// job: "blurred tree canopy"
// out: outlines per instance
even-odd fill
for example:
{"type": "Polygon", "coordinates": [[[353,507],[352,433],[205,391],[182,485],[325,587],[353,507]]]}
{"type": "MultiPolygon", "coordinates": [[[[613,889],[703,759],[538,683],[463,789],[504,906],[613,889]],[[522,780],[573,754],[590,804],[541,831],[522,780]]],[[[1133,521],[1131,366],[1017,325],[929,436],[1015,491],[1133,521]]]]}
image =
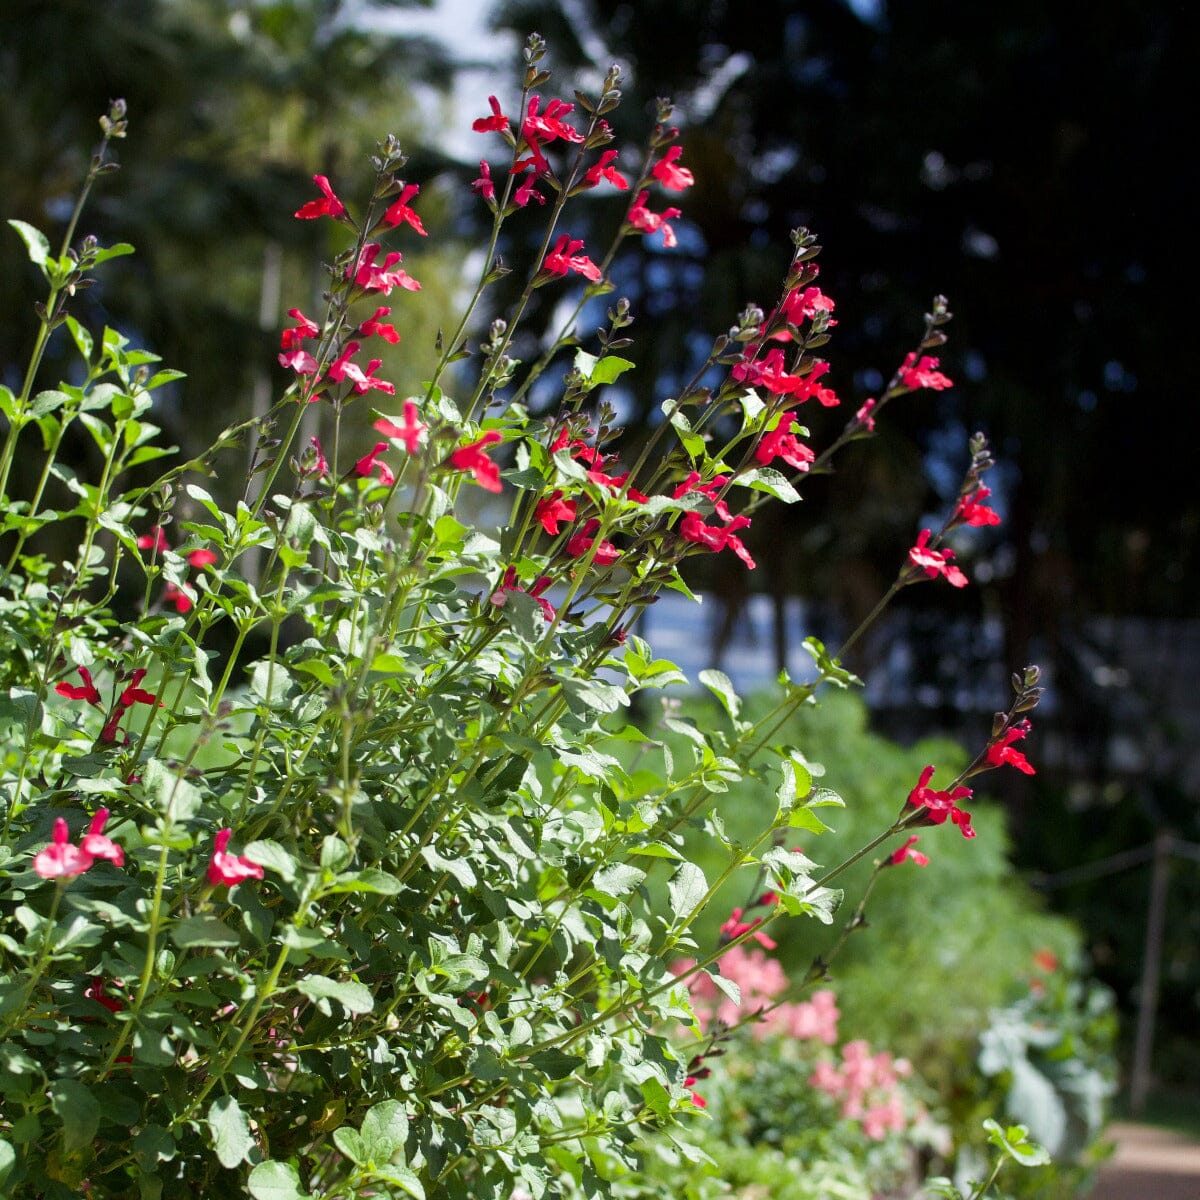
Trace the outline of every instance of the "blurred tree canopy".
{"type": "MultiPolygon", "coordinates": [[[[319,314],[324,281],[319,265],[341,232],[328,222],[296,222],[291,214],[314,193],[312,173],[327,174],[348,199],[364,192],[372,175],[366,159],[383,135],[394,132],[410,154],[409,172],[423,182],[422,211],[435,228],[444,203],[435,182],[445,163],[437,148],[424,141],[412,84],[446,86],[452,76],[446,51],[430,39],[381,35],[369,27],[371,8],[428,6],[429,0],[368,4],[346,0],[110,0],[14,0],[0,9],[0,68],[7,85],[0,126],[5,152],[0,168],[5,214],[47,229],[54,244],[77,195],[91,147],[99,140],[97,120],[116,96],[128,101],[130,136],[115,148],[123,169],[97,186],[79,232],[136,244],[137,254],[106,269],[103,286],[88,294],[88,324],[115,324],[188,376],[156,414],[171,439],[194,454],[220,429],[252,410],[255,389],[277,395],[287,381],[274,361],[285,310],[294,306],[319,314]]],[[[427,373],[437,317],[456,283],[459,255],[448,238],[431,238],[434,248],[416,247],[405,263],[427,288],[423,301],[396,309],[407,353],[390,352],[386,367],[399,389],[414,388],[427,373]]],[[[30,342],[36,285],[19,240],[6,229],[0,240],[0,268],[7,278],[29,282],[0,296],[0,368],[5,378],[23,369],[30,342]]],[[[66,332],[42,371],[46,387],[67,370],[66,332]]]]}

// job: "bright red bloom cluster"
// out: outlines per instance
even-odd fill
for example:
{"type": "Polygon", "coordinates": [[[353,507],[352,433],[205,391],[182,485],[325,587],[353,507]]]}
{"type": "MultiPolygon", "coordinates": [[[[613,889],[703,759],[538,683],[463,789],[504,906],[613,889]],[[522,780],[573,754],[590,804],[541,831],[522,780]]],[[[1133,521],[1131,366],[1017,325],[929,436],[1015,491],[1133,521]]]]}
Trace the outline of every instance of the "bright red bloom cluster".
{"type": "Polygon", "coordinates": [[[536,600],[547,622],[553,622],[557,610],[541,595],[552,583],[551,576],[540,575],[528,589],[520,586],[515,567],[510,565],[506,570],[500,584],[490,597],[490,603],[497,607],[501,607],[506,603],[508,593],[516,592],[526,594],[536,600]]]}
{"type": "Polygon", "coordinates": [[[367,291],[379,291],[388,296],[396,286],[412,291],[420,290],[421,284],[397,265],[403,261],[403,255],[397,251],[389,252],[381,265],[376,265],[375,261],[382,247],[379,243],[367,243],[363,247],[356,261],[347,268],[346,275],[367,291]]]}
{"type": "Polygon", "coordinates": [[[913,565],[924,571],[929,578],[936,578],[941,574],[952,586],[962,588],[970,582],[963,572],[953,563],[954,553],[949,549],[942,551],[935,550],[928,547],[931,530],[927,528],[921,531],[914,546],[909,551],[909,558],[913,565]]]}
{"type": "Polygon", "coordinates": [[[365,371],[351,360],[353,356],[360,348],[360,342],[349,340],[335,361],[328,368],[325,378],[335,382],[350,381],[356,394],[363,394],[372,389],[391,395],[395,394],[395,386],[391,382],[375,378],[374,373],[382,364],[382,359],[371,359],[365,371]]]}
{"type": "Polygon", "coordinates": [[[681,210],[675,207],[669,207],[658,215],[645,206],[650,192],[644,190],[640,192],[634,204],[630,209],[627,217],[630,227],[645,234],[652,234],[662,229],[664,235],[663,248],[674,248],[677,244],[677,237],[669,221],[681,215],[681,210]]]}
{"type": "Polygon", "coordinates": [[[824,407],[836,407],[840,401],[833,389],[820,385],[819,380],[830,370],[827,362],[817,361],[804,376],[789,374],[786,370],[784,351],[774,346],[760,359],[738,363],[730,370],[733,378],[750,386],[761,386],[775,395],[790,396],[793,403],[802,403],[814,397],[824,407]]]}
{"type": "Polygon", "coordinates": [[[293,216],[302,219],[313,219],[325,216],[336,218],[344,215],[346,211],[344,205],[334,193],[327,177],[320,175],[313,175],[313,181],[322,193],[322,199],[308,201],[293,216]]]}
{"type": "Polygon", "coordinates": [[[953,386],[952,380],[938,370],[940,360],[936,357],[922,356],[918,359],[917,354],[913,352],[907,355],[899,371],[901,382],[905,387],[912,389],[926,388],[936,390],[943,390],[953,386]]]}
{"type": "Polygon", "coordinates": [[[368,478],[378,469],[380,482],[383,486],[390,487],[395,483],[395,475],[388,465],[378,460],[380,455],[391,447],[389,442],[378,442],[369,453],[355,462],[354,472],[361,477],[368,478]]]}
{"type": "Polygon", "coordinates": [[[226,848],[232,836],[232,830],[224,827],[214,837],[214,851],[208,867],[207,876],[209,883],[215,886],[222,885],[235,886],[249,879],[261,879],[265,876],[263,867],[242,856],[238,856],[227,852],[226,848]]]}
{"type": "Polygon", "coordinates": [[[997,512],[981,502],[992,494],[986,486],[981,486],[972,492],[959,498],[954,520],[975,527],[995,526],[1001,524],[1001,518],[997,512]]]}
{"type": "Polygon", "coordinates": [[[796,417],[795,412],[787,412],[782,414],[775,429],[763,435],[755,451],[754,459],[763,465],[769,465],[778,456],[795,469],[801,471],[807,471],[815,458],[815,452],[790,432],[796,417]]]}
{"type": "Polygon", "coordinates": [[[583,240],[571,238],[566,234],[560,236],[554,248],[546,257],[542,269],[552,275],[565,276],[570,270],[579,273],[592,282],[598,282],[602,276],[600,268],[586,255],[576,253],[584,247],[583,240]]]}
{"type": "Polygon", "coordinates": [[[911,835],[902,846],[890,855],[888,865],[896,866],[902,864],[907,860],[911,860],[918,866],[922,867],[927,866],[930,860],[928,856],[921,852],[914,849],[915,844],[919,841],[918,835],[911,835]]]}
{"type": "Polygon", "coordinates": [[[1009,765],[1028,775],[1034,775],[1036,771],[1023,752],[1016,750],[1012,744],[1026,737],[1032,728],[1030,722],[1026,719],[1015,724],[1006,731],[1001,738],[989,746],[985,762],[994,767],[1009,765]]]}
{"type": "Polygon", "coordinates": [[[556,489],[550,495],[539,500],[535,508],[535,519],[539,521],[550,536],[558,536],[560,523],[564,522],[571,523],[577,518],[577,505],[575,501],[563,500],[564,492],[560,489],[556,489]]]}
{"type": "MultiPolygon", "coordinates": [[[[590,551],[595,541],[595,535],[601,524],[599,518],[591,518],[585,524],[583,528],[572,535],[565,547],[566,553],[573,558],[582,557],[590,551]]],[[[613,543],[603,539],[596,549],[592,562],[602,566],[610,565],[620,557],[620,552],[613,543]]]]}
{"type": "MultiPolygon", "coordinates": [[[[160,704],[155,695],[140,687],[141,681],[148,672],[144,667],[133,672],[129,683],[118,697],[115,705],[99,736],[99,742],[114,742],[119,723],[128,709],[138,703],[153,705],[160,704]]],[[[101,706],[101,697],[87,668],[81,667],[77,669],[84,682],[80,685],[72,685],[62,681],[55,686],[56,693],[72,700],[82,700],[97,706],[101,706]]],[[[200,551],[196,554],[210,554],[210,551],[200,551]]]]}
{"type": "Polygon", "coordinates": [[[740,515],[736,516],[723,528],[707,525],[696,512],[688,512],[683,518],[679,527],[679,533],[685,540],[704,545],[715,552],[727,548],[732,549],[750,570],[757,565],[742,541],[736,534],[736,530],[750,526],[750,518],[740,515]]]}
{"type": "Polygon", "coordinates": [[[682,154],[682,147],[675,144],[668,147],[665,156],[651,169],[651,175],[668,190],[682,191],[694,184],[694,176],[690,170],[678,165],[678,161],[682,154]]]}
{"type": "Polygon", "coordinates": [[[450,456],[450,465],[456,469],[470,472],[477,483],[486,490],[497,493],[501,492],[501,484],[499,476],[499,466],[490,460],[485,453],[487,447],[502,441],[502,435],[497,431],[489,431],[475,442],[455,450],[450,456]]]}
{"type": "Polygon", "coordinates": [[[957,807],[957,801],[970,798],[973,794],[971,789],[960,785],[950,790],[938,791],[928,786],[935,772],[935,767],[930,765],[923,770],[918,783],[908,797],[908,803],[926,810],[927,819],[933,824],[942,824],[948,819],[960,828],[964,837],[969,838],[976,836],[976,832],[971,826],[971,814],[957,807]]]}
{"type": "MultiPolygon", "coordinates": [[[[739,907],[734,907],[727,921],[720,928],[721,936],[727,940],[733,940],[755,929],[765,920],[761,917],[749,922],[742,921],[743,909],[739,907]]],[[[757,941],[767,950],[774,950],[778,944],[764,932],[759,931],[752,934],[753,939],[757,941]]]]}
{"type": "Polygon", "coordinates": [[[123,849],[102,833],[110,811],[102,808],[92,817],[88,832],[82,837],[79,846],[69,844],[69,831],[66,821],[60,817],[55,820],[52,842],[34,857],[33,866],[36,873],[43,878],[72,879],[90,869],[96,859],[104,859],[119,867],[124,863],[123,849]]]}
{"type": "Polygon", "coordinates": [[[403,423],[398,425],[387,418],[381,418],[375,421],[373,427],[379,432],[390,438],[400,440],[409,454],[417,453],[422,436],[426,432],[428,427],[419,421],[419,410],[414,400],[405,400],[403,423]]]}

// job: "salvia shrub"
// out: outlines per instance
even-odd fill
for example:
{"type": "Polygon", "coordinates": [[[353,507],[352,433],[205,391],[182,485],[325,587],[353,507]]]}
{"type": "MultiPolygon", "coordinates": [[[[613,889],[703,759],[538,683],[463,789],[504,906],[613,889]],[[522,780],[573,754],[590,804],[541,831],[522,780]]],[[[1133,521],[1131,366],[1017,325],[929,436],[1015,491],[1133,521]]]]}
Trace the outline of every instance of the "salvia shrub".
{"type": "MultiPolygon", "coordinates": [[[[113,328],[87,329],[76,301],[104,262],[133,248],[76,236],[85,200],[127,128],[124,104],[115,101],[59,253],[32,224],[10,222],[45,282],[29,363],[17,388],[1,387],[2,608],[0,908],[0,1186],[12,1196],[513,1197],[608,1195],[635,1172],[649,1131],[692,1159],[702,1027],[690,997],[698,981],[736,998],[721,958],[761,942],[775,921],[835,921],[843,862],[821,865],[795,848],[842,799],[813,781],[810,758],[777,734],[824,687],[855,683],[836,653],[810,640],[811,677],[781,680],[774,708],[750,721],[724,675],[703,674],[725,717],[704,727],[669,712],[644,729],[621,719],[634,695],[683,681],[634,631],[637,616],[696,554],[732,554],[755,566],[739,535],[763,502],[795,503],[801,486],[909,392],[951,385],[933,356],[950,315],[940,298],[889,384],[816,451],[798,413],[839,404],[820,350],[831,338],[834,303],[818,288],[815,238],[798,229],[777,303],[744,309],[627,464],[603,390],[630,369],[632,305],[617,298],[603,327],[573,355],[575,321],[606,293],[613,256],[639,235],[675,242],[673,203],[694,182],[665,103],[644,150],[615,149],[605,117],[620,101],[615,68],[597,95],[544,99],[543,43],[529,40],[519,97],[474,122],[491,150],[472,188],[493,217],[478,285],[439,343],[423,394],[397,398],[370,347],[391,342],[421,287],[386,241],[429,236],[395,139],[380,144],[363,204],[321,175],[297,219],[327,222],[341,239],[319,306],[292,307],[278,354],[287,382],[269,413],[235,423],[200,457],[166,466],[153,419],[159,391],[179,378],[113,328]],[[475,329],[504,267],[496,249],[509,221],[541,230],[541,248],[512,309],[475,329]],[[569,204],[593,188],[619,189],[629,204],[604,251],[571,237],[569,204]],[[513,339],[537,289],[556,289],[569,316],[532,366],[513,358],[513,339]],[[754,838],[732,839],[721,816],[748,777],[769,781],[776,798],[754,838]],[[752,905],[727,917],[718,944],[697,944],[689,931],[718,889],[737,876],[752,884],[752,905]],[[39,370],[51,337],[69,338],[79,355],[71,378],[46,389],[39,370]],[[246,438],[258,446],[240,500],[219,504],[203,483],[241,471],[246,438]],[[707,872],[683,854],[684,831],[701,829],[724,864],[707,872]],[[353,402],[381,404],[369,445],[342,419],[353,402]],[[552,368],[566,371],[553,406],[532,408],[529,388],[552,368]],[[466,519],[483,492],[508,512],[493,526],[466,519]],[[61,451],[84,438],[96,469],[74,472],[61,451]],[[299,435],[311,405],[319,405],[324,439],[299,435]],[[32,489],[8,495],[18,454],[32,489]]],[[[880,853],[878,871],[922,858],[917,829],[972,837],[969,778],[1002,765],[1033,771],[1021,750],[1039,683],[1030,667],[964,771],[925,770],[896,801],[894,819],[846,862],[880,853]]],[[[920,531],[877,612],[902,588],[931,579],[966,585],[945,538],[956,526],[994,523],[982,477],[991,459],[976,437],[958,500],[940,528],[920,531]]]]}

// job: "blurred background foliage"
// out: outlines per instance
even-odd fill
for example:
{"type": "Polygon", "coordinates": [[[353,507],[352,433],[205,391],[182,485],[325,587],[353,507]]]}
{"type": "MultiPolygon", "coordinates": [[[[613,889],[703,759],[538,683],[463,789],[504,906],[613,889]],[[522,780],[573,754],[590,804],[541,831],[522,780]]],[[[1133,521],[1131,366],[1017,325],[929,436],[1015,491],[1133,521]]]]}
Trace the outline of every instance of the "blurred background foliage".
{"type": "MultiPolygon", "coordinates": [[[[619,147],[642,141],[655,95],[672,96],[696,187],[681,199],[680,249],[627,255],[613,277],[640,317],[621,403],[632,439],[746,301],[774,302],[791,227],[809,224],[823,241],[821,286],[838,301],[831,381],[849,407],[874,394],[915,339],[930,295],[946,292],[956,313],[942,365],[960,386],[892,407],[876,441],[851,446],[837,474],[810,483],[801,509],[764,509],[748,539],[763,564],[750,578],[710,562],[696,580],[738,609],[749,587],[820,604],[823,637],[851,627],[887,584],[923,515],[942,510],[966,461],[966,434],[982,427],[999,461],[991,480],[1006,523],[959,545],[973,587],[910,592],[858,662],[892,681],[871,697],[873,726],[904,741],[937,732],[978,741],[1011,669],[1036,659],[1048,667],[1053,693],[1029,748],[1040,774],[1003,790],[1017,864],[1035,879],[1148,842],[1161,829],[1200,842],[1200,710],[1191,681],[1200,664],[1193,596],[1200,584],[1200,515],[1184,407],[1194,367],[1181,320],[1197,176],[1182,142],[1196,17],[1170,0],[964,5],[938,0],[760,0],[751,12],[726,0],[510,0],[491,9],[496,29],[547,36],[558,95],[593,85],[612,59],[626,66],[626,104],[612,117],[619,147]]],[[[274,359],[286,309],[318,310],[330,223],[292,220],[319,171],[351,197],[373,143],[389,131],[402,138],[431,238],[404,241],[405,263],[425,290],[392,297],[404,340],[382,369],[402,397],[428,375],[437,320],[458,293],[461,264],[485,214],[467,187],[476,165],[453,160],[444,126],[460,49],[405,32],[403,0],[12,0],[0,8],[2,214],[51,228],[65,220],[102,112],[115,95],[128,100],[132,135],[118,147],[123,171],[100,186],[82,231],[138,245],[85,300],[88,323],[113,323],[187,373],[155,416],[189,453],[286,383],[274,359]],[[444,96],[436,112],[417,104],[417,92],[444,96]]],[[[1149,866],[1112,879],[1063,883],[1049,899],[1084,923],[1089,951],[1128,1011],[1137,997],[1149,866]]],[[[1200,877],[1186,862],[1172,876],[1158,1071],[1196,1079],[1194,1031],[1200,975],[1200,877]]],[[[25,363],[36,287],[18,238],[0,236],[0,378],[11,384],[25,363]]],[[[957,891],[959,870],[1006,897],[999,834],[950,850],[917,884],[957,891]]],[[[982,912],[962,914],[929,952],[965,955],[987,935],[1015,962],[1029,947],[982,912]]],[[[913,763],[875,741],[858,769],[906,795],[913,763]]],[[[515,94],[499,36],[492,62],[502,73],[453,119],[460,128],[484,111],[487,90],[515,94]]],[[[587,206],[597,237],[618,215],[599,194],[587,206]]],[[[940,1003],[921,994],[919,963],[895,962],[914,977],[914,1013],[940,1003]]],[[[818,445],[846,416],[809,412],[818,445]]],[[[900,954],[880,912],[874,953],[900,954]]],[[[553,314],[536,306],[523,358],[553,314]]],[[[867,970],[846,995],[872,996],[867,970]]],[[[944,920],[926,898],[921,920],[944,920]]],[[[67,367],[47,363],[44,386],[67,367]]]]}

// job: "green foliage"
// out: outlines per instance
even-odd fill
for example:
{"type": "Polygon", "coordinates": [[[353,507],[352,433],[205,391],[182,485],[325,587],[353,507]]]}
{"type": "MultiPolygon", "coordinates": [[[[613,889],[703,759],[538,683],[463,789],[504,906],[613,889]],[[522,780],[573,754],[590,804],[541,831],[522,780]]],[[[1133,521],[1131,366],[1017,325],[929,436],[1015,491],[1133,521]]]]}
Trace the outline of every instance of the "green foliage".
{"type": "MultiPolygon", "coordinates": [[[[751,306],[709,355],[712,369],[742,366],[721,385],[678,396],[691,432],[616,475],[609,407],[589,395],[626,370],[623,301],[566,378],[561,407],[549,421],[532,421],[521,396],[575,340],[574,319],[608,284],[568,236],[527,277],[523,299],[474,355],[465,340],[470,314],[502,271],[495,253],[505,221],[522,215],[512,161],[541,148],[511,132],[490,244],[476,289],[422,390],[374,425],[387,439],[363,454],[341,416],[358,397],[392,387],[354,360],[376,293],[416,289],[378,241],[412,193],[396,175],[405,161],[393,137],[378,145],[369,205],[358,217],[324,183],[313,205],[341,234],[319,320],[299,315],[282,337],[295,378],[265,416],[229,426],[208,449],[144,483],[139,469],[158,456],[155,391],[178,377],[113,329],[89,329],[69,309],[113,248],[66,230],[62,248],[17,227],[46,293],[21,390],[5,390],[0,482],[4,520],[0,881],[0,1162],[8,1195],[38,1197],[247,1193],[262,1200],[363,1195],[507,1200],[515,1194],[601,1196],[637,1182],[648,1133],[662,1134],[690,1162],[704,1159],[683,1137],[696,1115],[688,1075],[696,1016],[686,983],[786,916],[831,926],[844,893],[826,885],[880,845],[935,816],[928,803],[897,804],[840,864],[824,869],[786,843],[834,818],[839,796],[811,786],[817,767],[784,731],[824,683],[853,683],[835,655],[814,644],[815,679],[785,686],[773,707],[750,714],[719,672],[703,676],[726,717],[700,723],[672,713],[649,732],[620,723],[635,696],[678,677],[626,628],[691,555],[726,549],[745,557],[726,498],[761,503],[763,478],[738,479],[765,427],[813,373],[829,314],[771,317],[792,347],[790,382],[747,415],[745,372],[756,370],[763,314],[751,306]],[[523,373],[509,352],[527,299],[571,270],[588,282],[550,353],[523,373]],[[761,919],[696,940],[723,887],[754,873],[766,888],[761,919]],[[231,505],[194,480],[218,472],[251,425],[261,435],[252,486],[231,505]],[[65,325],[78,358],[71,379],[37,392],[51,335],[65,325]],[[500,529],[469,520],[474,486],[515,496],[500,529]],[[100,467],[86,476],[64,468],[58,454],[68,433],[91,438],[100,467]],[[312,403],[331,414],[330,457],[300,434],[312,403]],[[442,385],[451,362],[471,357],[476,383],[456,398],[442,385]],[[767,791],[752,826],[728,810],[764,780],[767,791]],[[41,464],[32,492],[7,495],[23,455],[41,464]],[[52,528],[79,538],[73,558],[41,552],[52,528]],[[52,478],[72,499],[49,508],[52,478]]],[[[592,100],[558,175],[548,175],[546,246],[619,100],[615,69],[592,100]]],[[[1037,699],[1027,678],[980,753],[949,786],[993,766],[984,755],[1037,699]]],[[[662,106],[631,195],[650,185],[675,135],[662,106]]],[[[125,133],[125,105],[113,102],[83,195],[106,170],[109,142],[125,133]]],[[[797,230],[785,295],[811,281],[812,236],[797,230]]],[[[518,111],[546,81],[540,40],[530,40],[518,111]]],[[[947,313],[937,303],[918,349],[936,345],[947,313]]],[[[906,559],[885,599],[926,574],[906,559]]],[[[900,373],[875,410],[912,389],[900,373]]],[[[619,224],[606,263],[634,228],[619,224]]],[[[854,422],[825,455],[863,432],[854,422]]]]}

